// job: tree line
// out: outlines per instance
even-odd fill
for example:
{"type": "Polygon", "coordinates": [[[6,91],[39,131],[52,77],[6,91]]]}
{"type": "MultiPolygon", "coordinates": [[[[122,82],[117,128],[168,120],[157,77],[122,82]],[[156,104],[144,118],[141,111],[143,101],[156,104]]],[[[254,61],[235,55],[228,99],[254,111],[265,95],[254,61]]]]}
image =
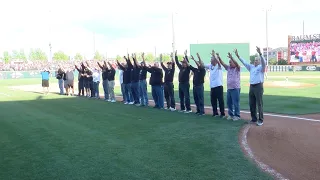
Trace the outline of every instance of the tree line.
{"type": "MultiPolygon", "coordinates": [[[[28,53],[27,55],[23,49],[19,50],[13,50],[12,52],[6,51],[4,51],[2,57],[0,57],[0,59],[4,61],[6,63],[8,63],[13,60],[28,61],[26,60],[34,61],[38,60],[43,61],[49,60],[49,56],[44,51],[39,48],[35,48],[37,49],[30,49],[29,55],[28,53]]],[[[75,60],[87,60],[87,58],[80,53],[77,53],[71,56],[66,53],[62,51],[58,51],[53,53],[52,59],[58,61],[67,61],[72,59],[75,60]]],[[[159,61],[159,57],[157,57],[152,53],[149,53],[145,54],[145,60],[148,62],[159,61]]],[[[97,50],[94,55],[94,59],[97,60],[106,60],[106,56],[101,53],[97,50]]],[[[163,61],[170,61],[170,53],[168,53],[162,55],[163,61]]],[[[137,60],[142,60],[141,55],[141,53],[136,53],[137,55],[137,60]]],[[[123,59],[123,56],[117,55],[115,60],[119,60],[123,59]]],[[[179,59],[183,59],[183,55],[178,55],[179,59]]]]}

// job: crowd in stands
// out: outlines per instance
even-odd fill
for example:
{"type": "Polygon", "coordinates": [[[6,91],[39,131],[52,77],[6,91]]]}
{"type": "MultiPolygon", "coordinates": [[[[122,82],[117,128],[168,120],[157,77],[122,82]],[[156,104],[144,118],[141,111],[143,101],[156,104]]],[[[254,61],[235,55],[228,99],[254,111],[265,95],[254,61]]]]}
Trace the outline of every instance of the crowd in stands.
{"type": "Polygon", "coordinates": [[[296,61],[301,62],[317,62],[320,56],[320,42],[309,42],[303,43],[305,42],[302,42],[298,43],[291,43],[290,46],[291,60],[297,59],[296,60],[296,61]]]}

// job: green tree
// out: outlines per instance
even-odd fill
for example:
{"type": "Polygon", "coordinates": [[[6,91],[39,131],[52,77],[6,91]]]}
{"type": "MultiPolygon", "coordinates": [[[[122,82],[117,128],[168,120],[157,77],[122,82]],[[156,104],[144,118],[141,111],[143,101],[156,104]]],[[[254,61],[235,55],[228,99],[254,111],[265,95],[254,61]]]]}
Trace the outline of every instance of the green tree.
{"type": "Polygon", "coordinates": [[[119,55],[117,55],[116,58],[116,60],[121,61],[122,57],[119,55]]]}
{"type": "Polygon", "coordinates": [[[162,54],[162,60],[165,61],[171,61],[171,59],[170,54],[162,54]]]}
{"type": "Polygon", "coordinates": [[[178,54],[177,56],[179,61],[182,61],[184,57],[184,55],[180,55],[178,54]]]}
{"type": "Polygon", "coordinates": [[[5,63],[9,63],[11,60],[12,59],[11,56],[8,51],[4,51],[6,52],[3,52],[3,59],[5,63]]]}
{"type": "Polygon", "coordinates": [[[279,59],[281,60],[278,60],[278,65],[288,65],[288,61],[283,59],[279,59]]]}
{"type": "Polygon", "coordinates": [[[145,61],[149,62],[153,62],[155,59],[154,55],[152,53],[149,53],[145,54],[145,61]]]}
{"type": "Polygon", "coordinates": [[[258,56],[257,52],[255,55],[250,55],[250,63],[253,64],[255,60],[256,56],[257,58],[258,56]]]}
{"type": "Polygon", "coordinates": [[[24,51],[22,48],[20,51],[14,50],[12,52],[12,59],[21,60],[26,60],[26,56],[24,51]]]}
{"type": "Polygon", "coordinates": [[[55,60],[62,61],[68,61],[69,60],[69,56],[65,53],[62,51],[57,51],[59,52],[55,52],[53,55],[53,59],[55,60]]]}
{"type": "Polygon", "coordinates": [[[277,59],[275,58],[270,58],[269,61],[268,65],[276,65],[277,63],[277,59]]]}
{"type": "Polygon", "coordinates": [[[97,51],[96,50],[94,57],[95,60],[104,60],[105,59],[104,56],[97,51]]]}
{"type": "Polygon", "coordinates": [[[79,60],[82,61],[83,60],[83,56],[79,53],[76,53],[75,57],[74,58],[75,60],[79,60]]]}
{"type": "Polygon", "coordinates": [[[36,49],[32,49],[30,50],[29,59],[32,60],[47,60],[48,58],[45,52],[38,48],[36,49]]]}

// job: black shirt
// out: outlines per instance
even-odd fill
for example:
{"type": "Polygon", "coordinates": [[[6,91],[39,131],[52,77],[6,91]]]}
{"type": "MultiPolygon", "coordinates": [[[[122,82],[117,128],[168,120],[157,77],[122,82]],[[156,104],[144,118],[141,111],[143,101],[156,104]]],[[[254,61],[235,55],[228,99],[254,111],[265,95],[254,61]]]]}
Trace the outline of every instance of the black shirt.
{"type": "MultiPolygon", "coordinates": [[[[181,67],[183,66],[179,63],[178,58],[179,57],[175,56],[175,60],[178,67],[180,69],[179,74],[179,82],[182,83],[189,83],[190,69],[190,67],[181,67]]],[[[188,61],[188,59],[186,56],[186,60],[188,61]]]]}
{"type": "Polygon", "coordinates": [[[122,66],[119,62],[118,64],[119,68],[123,71],[123,84],[127,84],[131,83],[131,68],[129,67],[129,63],[127,67],[122,66]]]}
{"type": "Polygon", "coordinates": [[[175,68],[175,64],[172,64],[172,69],[170,69],[164,66],[164,65],[161,61],[161,65],[163,69],[165,72],[165,76],[164,80],[165,78],[164,82],[167,83],[172,83],[174,78],[175,68]]]}
{"type": "Polygon", "coordinates": [[[109,70],[103,69],[102,75],[102,79],[105,80],[109,79],[108,78],[108,75],[109,71],[108,73],[109,70]]]}
{"type": "Polygon", "coordinates": [[[149,83],[151,86],[155,86],[162,85],[163,83],[163,79],[162,81],[163,75],[162,69],[154,67],[145,67],[146,70],[150,73],[151,73],[151,75],[149,83]]]}
{"type": "Polygon", "coordinates": [[[139,69],[136,65],[134,68],[133,66],[132,73],[132,77],[131,81],[135,83],[138,82],[139,82],[140,71],[140,67],[139,69]]]}
{"type": "Polygon", "coordinates": [[[115,69],[113,68],[109,69],[108,72],[107,79],[110,81],[114,81],[115,77],[115,69]]]}
{"type": "Polygon", "coordinates": [[[204,84],[204,78],[206,74],[206,71],[204,67],[202,67],[194,68],[194,67],[190,65],[190,68],[193,72],[193,86],[196,86],[204,84]]]}
{"type": "Polygon", "coordinates": [[[147,70],[144,68],[140,68],[140,71],[139,80],[146,80],[147,74],[147,70]]]}

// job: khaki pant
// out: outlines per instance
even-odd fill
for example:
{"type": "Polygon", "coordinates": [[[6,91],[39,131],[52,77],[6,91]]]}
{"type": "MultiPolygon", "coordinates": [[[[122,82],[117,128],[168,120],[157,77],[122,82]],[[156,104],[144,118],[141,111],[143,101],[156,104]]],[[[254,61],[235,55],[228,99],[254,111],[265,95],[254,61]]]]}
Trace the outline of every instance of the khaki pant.
{"type": "Polygon", "coordinates": [[[115,100],[114,90],[115,82],[113,81],[108,81],[108,85],[109,93],[110,100],[115,100]]]}

